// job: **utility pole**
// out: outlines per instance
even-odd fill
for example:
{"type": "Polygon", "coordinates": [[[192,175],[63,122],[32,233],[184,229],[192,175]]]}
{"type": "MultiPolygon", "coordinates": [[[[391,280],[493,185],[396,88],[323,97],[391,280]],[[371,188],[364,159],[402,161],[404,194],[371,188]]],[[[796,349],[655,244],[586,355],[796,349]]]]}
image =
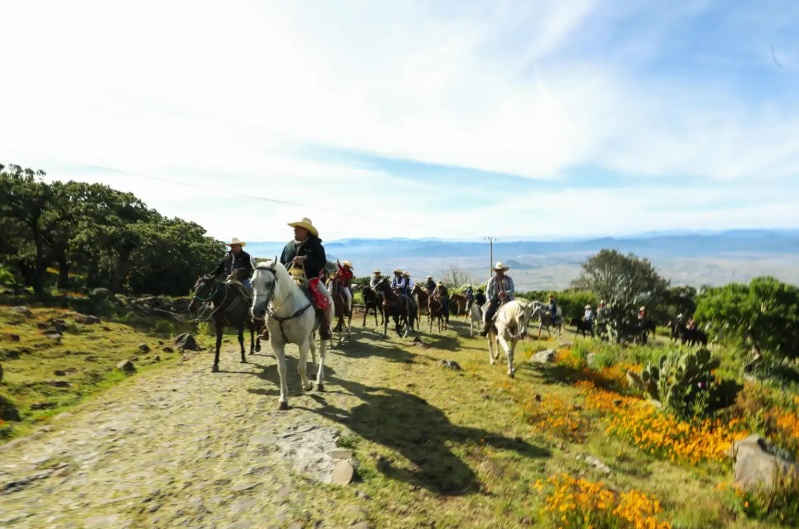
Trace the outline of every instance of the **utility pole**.
{"type": "Polygon", "coordinates": [[[497,241],[495,237],[487,236],[486,236],[482,239],[489,242],[490,253],[489,278],[490,280],[491,276],[491,271],[494,265],[493,254],[493,242],[497,241]]]}

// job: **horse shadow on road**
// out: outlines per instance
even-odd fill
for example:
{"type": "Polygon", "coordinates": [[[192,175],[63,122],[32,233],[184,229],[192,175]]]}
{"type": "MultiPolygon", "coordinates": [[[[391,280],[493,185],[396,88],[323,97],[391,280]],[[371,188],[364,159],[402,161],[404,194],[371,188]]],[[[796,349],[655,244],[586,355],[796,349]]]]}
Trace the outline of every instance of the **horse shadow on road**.
{"type": "Polygon", "coordinates": [[[519,438],[513,439],[482,429],[453,425],[444,412],[418,396],[386,387],[370,387],[356,382],[330,377],[330,382],[339,386],[346,392],[358,397],[362,402],[351,409],[346,409],[332,405],[321,393],[310,395],[318,406],[305,409],[344,426],[359,436],[399,452],[407,461],[387,461],[377,458],[377,469],[388,478],[408,483],[444,495],[463,495],[481,491],[481,484],[475,472],[449,448],[448,444],[487,445],[496,449],[511,450],[526,458],[541,458],[551,456],[548,450],[530,444],[519,438]]]}

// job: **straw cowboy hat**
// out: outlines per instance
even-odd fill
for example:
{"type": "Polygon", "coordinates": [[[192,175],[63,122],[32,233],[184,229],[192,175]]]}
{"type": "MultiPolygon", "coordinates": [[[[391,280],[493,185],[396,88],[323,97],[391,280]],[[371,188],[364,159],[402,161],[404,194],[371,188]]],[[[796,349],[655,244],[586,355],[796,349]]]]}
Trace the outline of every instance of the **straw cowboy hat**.
{"type": "Polygon", "coordinates": [[[380,276],[381,275],[381,271],[379,270],[374,270],[373,272],[373,276],[374,275],[380,276]]]}
{"type": "Polygon", "coordinates": [[[427,279],[432,279],[434,278],[430,275],[426,276],[427,279]]]}
{"type": "Polygon", "coordinates": [[[354,270],[353,266],[351,262],[352,261],[346,260],[342,262],[343,265],[348,267],[349,268],[354,270]]]}
{"type": "Polygon", "coordinates": [[[395,274],[401,274],[404,272],[400,269],[394,269],[393,272],[395,274]]]}
{"type": "Polygon", "coordinates": [[[502,264],[504,263],[501,262],[497,262],[494,268],[494,270],[508,271],[511,268],[508,266],[502,264]]]}
{"type": "Polygon", "coordinates": [[[589,304],[585,306],[585,309],[591,309],[591,305],[589,304]]]}
{"type": "Polygon", "coordinates": [[[233,238],[230,243],[225,243],[226,246],[231,246],[238,245],[242,247],[246,246],[246,242],[242,241],[241,241],[237,238],[233,238]]]}
{"type": "Polygon", "coordinates": [[[444,285],[443,281],[440,281],[436,284],[439,286],[444,286],[444,285]]]}
{"type": "Polygon", "coordinates": [[[294,227],[301,227],[307,229],[313,236],[318,237],[319,234],[317,228],[314,227],[311,220],[308,218],[304,218],[300,221],[288,223],[289,226],[294,227]]]}
{"type": "Polygon", "coordinates": [[[410,276],[410,275],[407,271],[403,271],[402,273],[404,277],[405,277],[409,278],[410,276]]]}

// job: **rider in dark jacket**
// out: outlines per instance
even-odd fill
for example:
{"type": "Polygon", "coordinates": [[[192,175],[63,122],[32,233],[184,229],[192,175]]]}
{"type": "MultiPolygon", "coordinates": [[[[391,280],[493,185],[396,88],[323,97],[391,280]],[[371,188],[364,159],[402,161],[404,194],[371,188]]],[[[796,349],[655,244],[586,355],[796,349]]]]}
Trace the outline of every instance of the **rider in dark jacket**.
{"type": "Polygon", "coordinates": [[[246,242],[240,241],[235,237],[231,242],[226,244],[230,250],[210,274],[215,277],[223,273],[228,276],[236,272],[236,277],[245,287],[250,292],[252,292],[252,287],[250,282],[250,278],[255,266],[254,261],[250,254],[241,249],[246,245],[246,242]]]}

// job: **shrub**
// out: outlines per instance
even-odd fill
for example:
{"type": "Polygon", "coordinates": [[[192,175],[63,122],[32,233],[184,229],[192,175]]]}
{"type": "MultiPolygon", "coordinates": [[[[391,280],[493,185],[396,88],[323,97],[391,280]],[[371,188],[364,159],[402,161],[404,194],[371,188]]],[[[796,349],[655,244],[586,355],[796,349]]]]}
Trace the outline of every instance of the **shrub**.
{"type": "Polygon", "coordinates": [[[629,371],[627,377],[631,387],[636,388],[662,404],[664,408],[684,418],[703,417],[711,412],[733,404],[737,386],[732,382],[719,381],[714,374],[721,362],[706,349],[701,349],[695,352],[675,352],[661,356],[658,366],[647,364],[640,374],[629,371]]]}

